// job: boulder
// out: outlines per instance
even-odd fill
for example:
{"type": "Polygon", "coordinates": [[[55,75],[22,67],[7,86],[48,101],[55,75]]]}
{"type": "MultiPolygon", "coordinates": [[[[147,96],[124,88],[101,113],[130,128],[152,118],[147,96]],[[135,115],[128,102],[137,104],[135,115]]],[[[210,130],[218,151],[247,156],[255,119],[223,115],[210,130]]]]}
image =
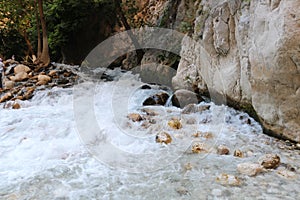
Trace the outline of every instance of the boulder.
{"type": "Polygon", "coordinates": [[[37,85],[45,85],[49,82],[51,81],[51,77],[50,77],[46,75],[38,75],[38,81],[37,85]]]}
{"type": "Polygon", "coordinates": [[[10,100],[13,96],[11,92],[8,92],[0,98],[0,103],[10,100]]]}
{"type": "Polygon", "coordinates": [[[31,71],[31,70],[28,66],[21,64],[20,64],[14,67],[14,74],[16,75],[21,72],[23,72],[27,73],[31,71]]]}
{"type": "Polygon", "coordinates": [[[4,82],[4,85],[6,89],[12,89],[14,87],[15,83],[16,82],[8,80],[4,82]]]}
{"type": "Polygon", "coordinates": [[[177,90],[172,97],[171,102],[172,100],[172,105],[178,107],[183,108],[188,105],[191,104],[197,104],[203,100],[200,96],[195,93],[184,89],[179,89],[181,90],[177,90]]]}
{"type": "Polygon", "coordinates": [[[15,82],[18,82],[23,81],[28,79],[28,74],[25,72],[21,72],[17,73],[15,76],[11,76],[10,79],[11,80],[15,82]]]}
{"type": "Polygon", "coordinates": [[[147,98],[143,103],[143,106],[152,105],[165,105],[167,103],[169,96],[167,93],[162,92],[160,93],[159,93],[147,98]]]}

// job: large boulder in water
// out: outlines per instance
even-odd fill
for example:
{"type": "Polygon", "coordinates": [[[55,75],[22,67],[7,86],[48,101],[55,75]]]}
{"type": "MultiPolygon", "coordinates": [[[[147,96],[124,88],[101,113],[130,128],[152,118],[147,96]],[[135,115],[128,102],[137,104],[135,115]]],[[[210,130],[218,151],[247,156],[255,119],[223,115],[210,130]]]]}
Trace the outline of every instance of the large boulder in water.
{"type": "Polygon", "coordinates": [[[197,104],[204,100],[202,98],[202,97],[195,93],[184,89],[180,89],[175,92],[172,98],[172,102],[173,106],[174,106],[178,107],[183,108],[187,105],[192,104],[197,104]]]}
{"type": "Polygon", "coordinates": [[[147,98],[143,103],[143,106],[152,105],[165,105],[167,103],[169,96],[167,93],[163,92],[162,92],[160,93],[159,93],[147,98]]]}

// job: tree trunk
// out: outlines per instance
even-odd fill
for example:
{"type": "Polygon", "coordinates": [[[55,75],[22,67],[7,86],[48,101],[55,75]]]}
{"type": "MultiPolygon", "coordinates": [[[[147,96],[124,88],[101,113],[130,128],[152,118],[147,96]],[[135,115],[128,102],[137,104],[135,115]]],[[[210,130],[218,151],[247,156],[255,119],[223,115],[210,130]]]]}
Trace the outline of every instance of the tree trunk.
{"type": "Polygon", "coordinates": [[[35,0],[35,6],[34,4],[36,17],[37,25],[36,24],[37,28],[37,37],[38,41],[37,52],[37,58],[39,59],[41,56],[42,50],[41,37],[40,28],[40,24],[39,13],[37,5],[38,5],[37,0],[35,0]]]}
{"type": "Polygon", "coordinates": [[[48,66],[50,63],[49,49],[48,44],[47,31],[46,24],[43,11],[43,0],[38,0],[38,4],[39,10],[40,18],[42,29],[42,39],[43,43],[42,52],[40,58],[38,59],[40,64],[43,66],[48,66]]]}

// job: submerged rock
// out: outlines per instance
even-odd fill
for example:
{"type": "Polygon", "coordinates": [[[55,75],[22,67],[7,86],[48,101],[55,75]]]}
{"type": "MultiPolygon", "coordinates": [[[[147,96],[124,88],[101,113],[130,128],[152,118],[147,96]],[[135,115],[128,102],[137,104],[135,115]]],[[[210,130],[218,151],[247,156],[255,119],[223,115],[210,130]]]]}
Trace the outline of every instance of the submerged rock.
{"type": "Polygon", "coordinates": [[[217,148],[217,154],[222,155],[228,155],[229,153],[230,152],[228,147],[224,145],[219,145],[217,148]]]}
{"type": "Polygon", "coordinates": [[[132,113],[128,115],[127,118],[128,118],[134,122],[142,121],[143,119],[141,115],[137,113],[132,113]]]}
{"type": "Polygon", "coordinates": [[[172,137],[170,136],[171,135],[165,132],[160,132],[162,133],[158,133],[156,136],[156,142],[159,143],[163,143],[168,144],[172,142],[172,137]]]}
{"type": "Polygon", "coordinates": [[[209,110],[210,106],[211,105],[201,105],[201,106],[194,104],[189,104],[185,106],[182,111],[182,114],[200,113],[206,110],[209,110]]]}
{"type": "Polygon", "coordinates": [[[203,143],[194,143],[192,146],[192,152],[195,153],[207,152],[206,147],[205,149],[205,144],[203,143]]]}
{"type": "Polygon", "coordinates": [[[237,170],[242,174],[243,174],[250,176],[254,176],[263,171],[263,167],[260,164],[256,163],[242,163],[237,165],[237,170]]]}
{"type": "Polygon", "coordinates": [[[182,124],[181,124],[180,120],[176,119],[173,119],[168,122],[168,126],[174,129],[181,129],[182,128],[182,124]]]}
{"type": "Polygon", "coordinates": [[[217,175],[216,181],[223,185],[236,186],[242,185],[241,184],[242,182],[237,177],[233,175],[223,173],[221,174],[218,176],[217,175]]]}
{"type": "Polygon", "coordinates": [[[278,155],[274,154],[267,154],[259,158],[259,161],[262,166],[267,169],[273,169],[277,168],[280,164],[280,157],[278,155]]]}
{"type": "Polygon", "coordinates": [[[237,157],[238,157],[242,158],[243,156],[243,152],[240,150],[235,150],[234,152],[234,156],[237,157]]]}

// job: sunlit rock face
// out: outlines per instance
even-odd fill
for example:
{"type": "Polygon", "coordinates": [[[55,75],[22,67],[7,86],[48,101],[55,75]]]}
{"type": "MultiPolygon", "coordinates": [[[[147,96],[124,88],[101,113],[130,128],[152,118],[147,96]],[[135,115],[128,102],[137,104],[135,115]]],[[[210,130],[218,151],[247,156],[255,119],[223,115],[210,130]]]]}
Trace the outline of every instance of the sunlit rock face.
{"type": "MultiPolygon", "coordinates": [[[[198,4],[198,9],[194,15],[193,32],[183,40],[181,54],[182,58],[178,67],[177,74],[173,79],[173,86],[177,89],[195,89],[196,85],[199,92],[214,91],[223,94],[229,99],[237,103],[248,103],[252,104],[261,122],[266,130],[278,136],[300,142],[300,88],[300,56],[299,45],[300,37],[299,10],[297,9],[300,5],[299,1],[227,1],[213,1],[205,0],[198,4]]],[[[193,8],[184,8],[190,10],[193,8]]]]}

